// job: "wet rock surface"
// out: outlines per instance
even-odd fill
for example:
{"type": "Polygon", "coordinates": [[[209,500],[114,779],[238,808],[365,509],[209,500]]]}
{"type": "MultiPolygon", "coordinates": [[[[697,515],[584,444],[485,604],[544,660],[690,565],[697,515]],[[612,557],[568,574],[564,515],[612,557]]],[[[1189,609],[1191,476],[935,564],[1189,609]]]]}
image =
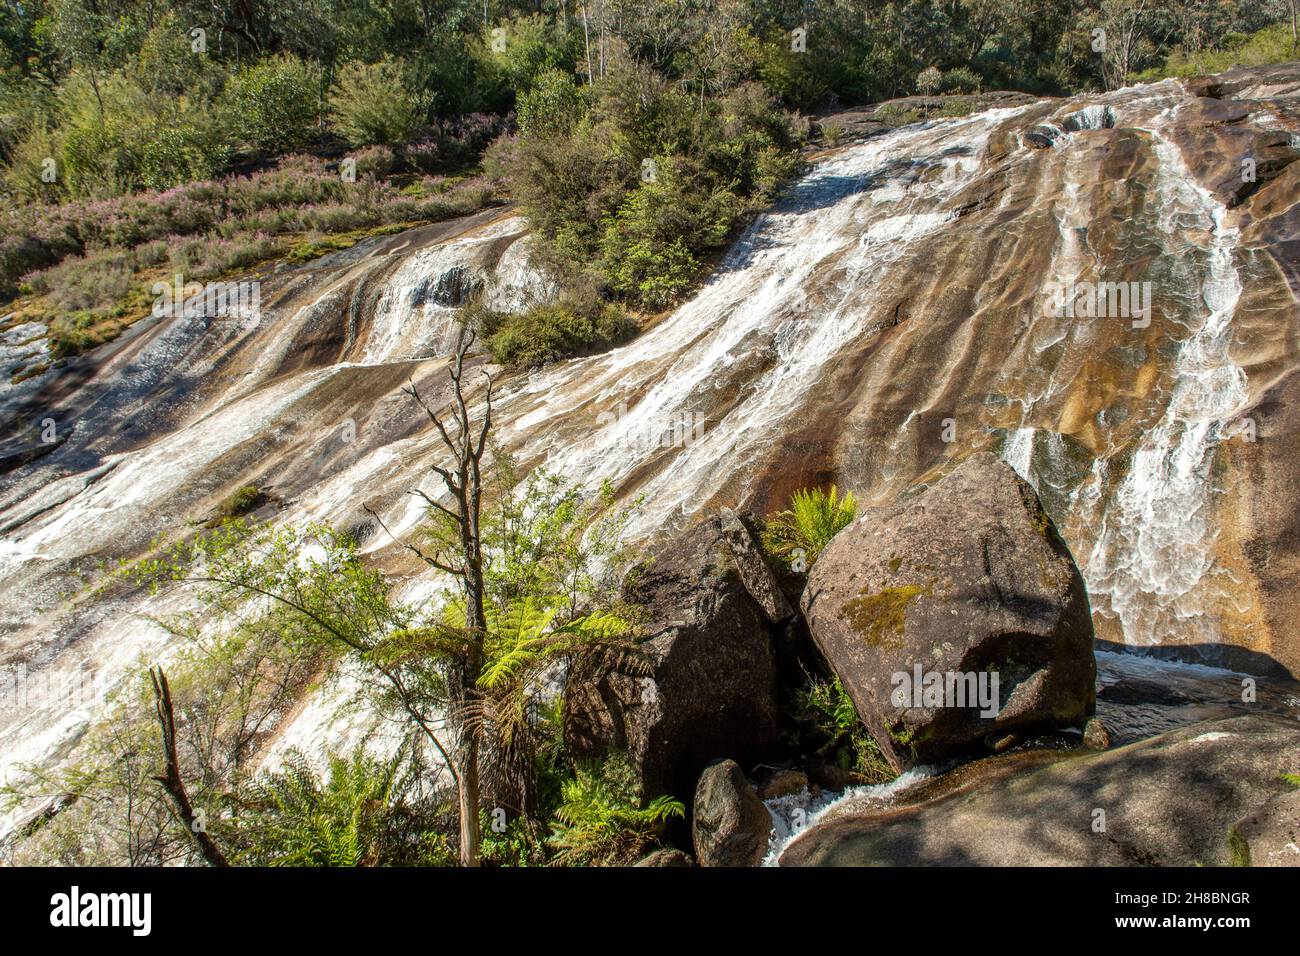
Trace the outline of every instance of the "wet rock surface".
{"type": "MultiPolygon", "coordinates": [[[[830,151],[734,244],[699,293],[623,349],[500,379],[495,417],[501,446],[528,466],[543,461],[579,485],[609,478],[646,502],[630,533],[652,547],[723,505],[764,513],[785,506],[792,489],[836,482],[870,505],[939,478],[976,451],[993,451],[1028,478],[1082,568],[1099,637],[1135,646],[1172,645],[1253,674],[1300,671],[1300,490],[1297,299],[1300,282],[1300,163],[1265,165],[1265,178],[1231,202],[1231,149],[1280,149],[1279,133],[1300,134],[1295,64],[1226,73],[1197,91],[1177,80],[1067,100],[983,99],[988,113],[892,126],[863,117],[863,137],[830,151]],[[1150,323],[1137,326],[1128,315],[1060,316],[1043,309],[1050,282],[1150,282],[1150,323]],[[689,447],[645,448],[625,440],[628,427],[663,427],[683,414],[707,425],[689,447]],[[1024,143],[1025,130],[1060,128],[1049,149],[1024,143]],[[625,400],[629,416],[608,420],[625,400]]],[[[105,606],[81,590],[86,569],[138,556],[245,483],[279,488],[285,500],[276,520],[347,522],[364,502],[401,536],[414,529],[410,490],[427,479],[438,441],[400,389],[411,380],[433,397],[447,384],[442,339],[451,311],[421,292],[478,271],[489,293],[520,302],[541,282],[506,211],[489,212],[368,242],[308,264],[261,276],[263,321],[245,328],[143,320],[113,343],[3,389],[0,411],[15,436],[52,417],[63,440],[36,459],[17,447],[0,475],[0,627],[5,665],[24,662],[42,679],[59,679],[91,660],[112,685],[132,661],[164,653],[170,638],[140,620],[175,610],[138,594],[105,606]]],[[[0,713],[0,773],[19,763],[56,764],[74,750],[91,714],[42,705],[0,713]]],[[[382,533],[366,539],[366,558],[400,578],[403,596],[422,599],[438,582],[382,533]]],[[[303,728],[305,739],[327,739],[325,727],[303,728]]],[[[1102,714],[1117,740],[1128,731],[1102,714]]],[[[1182,709],[1151,704],[1161,718],[1182,709]]]]}
{"type": "Polygon", "coordinates": [[[1270,716],[1244,716],[1200,723],[1103,753],[1060,755],[1033,752],[990,758],[915,790],[890,808],[859,814],[846,813],[817,826],[791,843],[781,858],[781,865],[1229,865],[1240,839],[1229,835],[1234,830],[1250,843],[1252,857],[1285,849],[1293,789],[1281,778],[1300,747],[1300,726],[1270,716]]]}

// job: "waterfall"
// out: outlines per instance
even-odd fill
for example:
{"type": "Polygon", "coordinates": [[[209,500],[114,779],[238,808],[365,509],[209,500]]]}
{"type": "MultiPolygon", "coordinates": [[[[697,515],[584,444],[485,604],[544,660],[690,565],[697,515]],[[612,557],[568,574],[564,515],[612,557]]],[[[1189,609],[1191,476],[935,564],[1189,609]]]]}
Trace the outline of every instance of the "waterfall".
{"type": "Polygon", "coordinates": [[[527,223],[519,217],[509,217],[469,235],[421,250],[407,257],[385,284],[375,306],[363,362],[377,363],[449,353],[455,347],[457,309],[490,284],[489,303],[504,307],[523,308],[531,296],[542,292],[532,275],[520,275],[517,255],[498,258],[493,247],[508,239],[512,249],[521,244],[527,223]],[[510,271],[503,274],[498,267],[508,261],[510,271]]]}
{"type": "MultiPolygon", "coordinates": [[[[808,465],[801,478],[829,473],[866,501],[896,492],[973,448],[993,446],[1059,510],[1053,514],[1079,560],[1099,615],[1112,615],[1131,644],[1213,637],[1213,456],[1246,395],[1245,373],[1229,359],[1233,315],[1241,291],[1236,230],[1223,206],[1196,183],[1170,136],[1178,93],[1168,84],[1108,94],[1102,102],[1046,102],[903,127],[833,152],[747,228],[695,295],[630,343],[606,353],[498,378],[494,440],[528,467],[541,463],[588,490],[607,478],[644,501],[629,532],[643,543],[656,541],[721,503],[743,504],[770,490],[774,472],[808,465]],[[1156,218],[1149,239],[1172,276],[1201,290],[1160,370],[1162,387],[1093,413],[1088,363],[1102,347],[1098,324],[1043,314],[1041,290],[1047,281],[1083,281],[1106,264],[1088,237],[1100,190],[1090,148],[1125,124],[1151,137],[1156,218]],[[1039,122],[1064,130],[1048,149],[1030,149],[1018,133],[1039,122]],[[962,439],[940,446],[936,427],[958,407],[962,439]],[[1145,427],[1121,442],[1122,412],[1145,427]]],[[[444,359],[456,303],[480,288],[492,308],[517,310],[555,294],[551,280],[529,265],[523,220],[495,211],[439,238],[311,263],[272,283],[257,327],[222,332],[163,322],[112,350],[65,415],[72,436],[50,454],[0,479],[0,620],[6,633],[6,663],[60,675],[94,666],[99,696],[72,709],[53,703],[0,710],[0,777],[23,761],[56,763],[68,756],[109,690],[142,663],[165,657],[169,637],[143,618],[179,611],[184,596],[139,596],[67,607],[65,593],[96,560],[141,555],[156,534],[175,534],[230,486],[255,478],[286,488],[273,520],[286,525],[353,521],[361,500],[374,504],[399,538],[425,515],[411,488],[442,492],[428,468],[441,449],[399,390],[410,379],[445,382],[444,359]]],[[[324,698],[305,707],[280,741],[324,747],[331,710],[324,698]]],[[[365,541],[367,554],[401,569],[401,556],[384,535],[365,541]]],[[[429,596],[431,580],[407,568],[398,592],[412,600],[429,596]]],[[[338,732],[348,741],[364,729],[350,723],[338,732]]]]}
{"type": "Polygon", "coordinates": [[[1179,151],[1157,128],[1152,130],[1160,171],[1160,227],[1176,244],[1183,229],[1202,229],[1210,236],[1198,305],[1191,318],[1193,324],[1172,362],[1172,386],[1164,413],[1134,451],[1126,474],[1101,511],[1101,530],[1081,568],[1091,596],[1119,619],[1126,642],[1141,645],[1162,643],[1172,636],[1213,643],[1219,635],[1214,615],[1213,500],[1216,493],[1210,469],[1226,423],[1236,416],[1246,399],[1246,375],[1231,359],[1232,320],[1242,287],[1234,261],[1239,232],[1225,223],[1227,209],[1195,181],[1179,151]]]}
{"type": "Polygon", "coordinates": [[[754,460],[770,448],[809,401],[831,365],[847,345],[865,334],[877,303],[871,292],[891,269],[904,267],[912,246],[939,234],[955,215],[949,203],[979,170],[979,156],[992,129],[1018,110],[996,110],[953,123],[909,129],[856,146],[816,168],[774,210],[760,217],[739,239],[702,291],[643,337],[607,355],[563,365],[533,376],[519,392],[505,396],[499,410],[505,439],[523,458],[543,457],[553,469],[585,484],[605,477],[619,483],[652,462],[656,472],[640,489],[647,499],[633,532],[648,535],[694,512],[717,491],[719,475],[736,476],[741,497],[754,460]],[[646,450],[636,438],[694,414],[704,417],[703,438],[682,448],[646,450]],[[625,405],[628,410],[611,421],[592,421],[557,444],[553,437],[578,410],[612,411],[625,405]],[[754,363],[761,363],[762,375],[745,379],[739,395],[728,397],[727,388],[754,363]],[[964,145],[960,151],[942,148],[955,139],[964,145]],[[814,293],[820,298],[815,314],[807,301],[814,293]]]}

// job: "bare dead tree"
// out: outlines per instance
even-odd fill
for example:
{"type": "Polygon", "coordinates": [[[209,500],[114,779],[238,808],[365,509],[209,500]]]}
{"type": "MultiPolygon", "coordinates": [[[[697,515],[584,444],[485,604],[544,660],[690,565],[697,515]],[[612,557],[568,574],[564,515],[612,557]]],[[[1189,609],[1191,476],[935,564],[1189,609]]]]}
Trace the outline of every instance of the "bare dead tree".
{"type": "Polygon", "coordinates": [[[155,694],[155,708],[162,735],[164,762],[164,773],[154,777],[162,786],[172,800],[179,818],[189,835],[208,864],[215,867],[226,867],[230,864],[196,815],[183,782],[176,743],[175,720],[169,684],[161,666],[149,670],[155,694]]]}
{"type": "Polygon", "coordinates": [[[440,413],[417,389],[412,379],[404,390],[425,412],[453,461],[448,468],[433,464],[430,469],[439,476],[453,502],[449,508],[420,489],[415,491],[435,513],[445,516],[455,530],[456,539],[452,554],[439,550],[430,555],[411,543],[405,546],[427,564],[458,579],[464,595],[466,624],[463,652],[453,659],[448,674],[448,721],[453,731],[452,758],[455,762],[460,822],[460,862],[467,867],[479,865],[480,834],[478,813],[480,796],[479,737],[475,723],[468,716],[477,697],[477,681],[483,665],[486,629],[485,596],[480,521],[482,490],[481,465],[492,420],[492,377],[483,369],[486,385],[482,422],[477,426],[472,422],[464,382],[464,360],[476,337],[472,330],[462,325],[451,367],[452,399],[450,407],[440,413]]]}

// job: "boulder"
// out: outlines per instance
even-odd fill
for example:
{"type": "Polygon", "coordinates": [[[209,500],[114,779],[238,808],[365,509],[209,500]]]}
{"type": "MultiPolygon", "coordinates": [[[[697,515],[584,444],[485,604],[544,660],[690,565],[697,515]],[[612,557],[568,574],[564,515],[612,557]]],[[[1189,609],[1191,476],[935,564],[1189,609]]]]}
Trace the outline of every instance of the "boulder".
{"type": "Polygon", "coordinates": [[[695,866],[694,860],[687,854],[678,849],[669,847],[656,850],[634,864],[638,867],[691,867],[695,866]]]}
{"type": "Polygon", "coordinates": [[[775,624],[785,623],[795,615],[764,557],[761,548],[748,527],[733,510],[723,507],[719,512],[721,529],[726,539],[742,582],[769,622],[775,624]]]}
{"type": "Polygon", "coordinates": [[[779,861],[781,865],[1146,866],[1212,866],[1246,862],[1277,865],[1299,855],[1286,848],[1297,832],[1297,791],[1281,779],[1300,750],[1300,728],[1293,719],[1250,715],[1198,723],[1104,752],[1076,750],[1068,754],[1022,752],[978,761],[904,791],[890,808],[845,813],[816,824],[789,845],[779,861]]]}
{"type": "Polygon", "coordinates": [[[790,769],[785,769],[777,771],[763,781],[758,788],[759,799],[765,800],[798,794],[809,786],[809,779],[808,775],[798,770],[790,769]]]}
{"type": "Polygon", "coordinates": [[[754,763],[776,748],[779,714],[773,646],[766,618],[745,589],[716,518],[694,526],[658,552],[629,589],[626,599],[645,608],[645,637],[640,646],[648,663],[649,674],[621,666],[623,662],[592,658],[577,663],[566,707],[564,731],[567,749],[577,759],[596,757],[614,750],[626,752],[638,776],[644,798],[667,794],[688,798],[702,769],[721,753],[754,763]]]}
{"type": "Polygon", "coordinates": [[[1108,730],[1104,723],[1096,717],[1091,717],[1085,725],[1082,738],[1085,747],[1095,750],[1107,750],[1111,745],[1111,738],[1108,730]]]}
{"type": "Polygon", "coordinates": [[[1236,852],[1235,863],[1265,867],[1300,867],[1300,789],[1294,789],[1270,800],[1234,825],[1231,841],[1236,852]]]}
{"type": "Polygon", "coordinates": [[[722,760],[707,767],[701,775],[695,791],[692,830],[696,856],[701,866],[724,867],[758,866],[767,852],[772,824],[771,815],[746,778],[739,765],[733,760],[722,760]]]}
{"type": "Polygon", "coordinates": [[[840,679],[887,760],[897,770],[950,757],[989,738],[1082,725],[1094,711],[1096,671],[1091,616],[1082,578],[1069,552],[1031,487],[997,457],[984,451],[971,456],[941,480],[890,505],[868,511],[837,535],[815,563],[801,603],[815,642],[840,679]]]}

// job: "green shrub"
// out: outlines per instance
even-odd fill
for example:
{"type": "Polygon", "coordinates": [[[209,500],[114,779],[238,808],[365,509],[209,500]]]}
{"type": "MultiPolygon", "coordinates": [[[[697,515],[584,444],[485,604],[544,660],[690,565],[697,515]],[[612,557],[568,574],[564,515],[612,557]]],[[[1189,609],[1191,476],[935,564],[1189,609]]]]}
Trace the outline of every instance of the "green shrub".
{"type": "Polygon", "coordinates": [[[314,69],[292,55],[280,54],[257,62],[238,71],[230,80],[223,95],[223,102],[227,113],[239,128],[242,142],[249,148],[272,154],[302,146],[314,136],[318,128],[318,103],[319,77],[314,69]]]}
{"type": "Polygon", "coordinates": [[[349,157],[355,161],[355,172],[358,179],[368,176],[377,179],[381,179],[389,174],[396,168],[398,163],[396,155],[392,149],[383,145],[375,145],[358,150],[349,157]]]}
{"type": "Polygon", "coordinates": [[[110,307],[129,291],[135,259],[129,251],[108,249],[92,252],[83,257],[71,258],[52,268],[31,277],[29,286],[34,293],[48,295],[52,304],[63,313],[110,307]]]}
{"type": "Polygon", "coordinates": [[[590,299],[568,299],[551,305],[538,306],[518,314],[480,312],[473,318],[484,341],[497,363],[514,367],[533,368],[559,359],[602,351],[627,340],[635,334],[637,324],[616,304],[590,299]]]}
{"type": "Polygon", "coordinates": [[[790,120],[768,94],[755,84],[744,84],[720,99],[699,100],[640,63],[616,63],[595,85],[581,89],[559,71],[543,72],[519,103],[519,137],[498,142],[484,159],[489,173],[507,182],[561,275],[590,279],[632,306],[661,309],[679,299],[698,279],[707,256],[722,246],[749,214],[766,205],[798,167],[790,120]]]}
{"type": "Polygon", "coordinates": [[[51,357],[56,360],[84,352],[116,337],[124,326],[120,323],[88,310],[79,311],[57,316],[49,323],[47,339],[51,357]]]}
{"type": "Polygon", "coordinates": [[[828,493],[818,488],[800,489],[792,495],[789,509],[768,516],[762,535],[763,544],[768,553],[789,566],[802,556],[805,570],[813,564],[833,537],[853,520],[856,514],[856,500],[851,492],[840,499],[836,488],[833,484],[828,493]]]}
{"type": "Polygon", "coordinates": [[[628,243],[620,236],[606,242],[607,257],[610,263],[609,284],[613,290],[654,309],[664,308],[680,297],[694,282],[701,270],[700,262],[692,256],[682,237],[675,237],[671,242],[661,243],[644,239],[628,243]]]}
{"type": "Polygon", "coordinates": [[[938,88],[938,92],[945,94],[974,94],[980,92],[982,85],[980,77],[970,68],[962,66],[951,69],[942,74],[938,88]]]}
{"type": "MultiPolygon", "coordinates": [[[[53,159],[57,162],[62,155],[62,139],[57,133],[44,126],[34,126],[15,145],[8,165],[4,169],[2,175],[4,187],[18,198],[30,202],[37,203],[66,195],[66,176],[61,182],[58,178],[52,183],[44,180],[41,175],[47,168],[47,161],[53,159]]],[[[58,170],[57,164],[54,171],[57,178],[58,170]]]]}
{"type": "Polygon", "coordinates": [[[505,90],[521,95],[533,88],[543,74],[554,73],[571,77],[579,49],[580,35],[574,31],[565,31],[560,23],[538,14],[517,16],[501,23],[499,33],[489,32],[483,45],[477,50],[481,55],[482,65],[492,72],[505,90]]]}
{"type": "Polygon", "coordinates": [[[1259,66],[1292,61],[1297,55],[1289,25],[1277,24],[1262,28],[1248,37],[1238,34],[1225,35],[1223,49],[1186,52],[1178,47],[1169,55],[1164,64],[1134,75],[1131,79],[1141,82],[1150,82],[1170,77],[1183,77],[1219,73],[1236,66],[1259,66]]]}
{"type": "Polygon", "coordinates": [[[410,88],[405,78],[402,64],[390,57],[373,64],[355,62],[344,65],[339,72],[330,95],[331,118],[334,128],[353,146],[378,144],[395,145],[408,141],[425,118],[426,104],[410,88]]]}
{"type": "Polygon", "coordinates": [[[256,485],[246,485],[238,488],[218,505],[218,516],[223,519],[231,519],[246,515],[257,507],[265,496],[256,485]]]}
{"type": "Polygon", "coordinates": [[[116,75],[92,84],[86,77],[74,73],[57,92],[59,123],[34,127],[15,149],[11,165],[5,172],[6,185],[20,196],[30,200],[73,197],[109,197],[144,188],[166,188],[212,175],[230,158],[217,118],[205,103],[148,90],[127,77],[116,75]],[[48,161],[53,161],[54,182],[47,182],[40,178],[48,161]]]}
{"type": "Polygon", "coordinates": [[[822,141],[827,145],[833,147],[838,145],[844,134],[845,128],[841,122],[833,119],[829,119],[819,123],[818,127],[822,141]]]}
{"type": "Polygon", "coordinates": [[[944,118],[951,118],[968,116],[975,112],[978,107],[974,101],[966,100],[945,100],[934,114],[944,118]]]}
{"type": "Polygon", "coordinates": [[[905,109],[895,103],[885,103],[874,111],[873,118],[891,126],[902,126],[917,122],[921,117],[920,113],[914,109],[905,109]]]}
{"type": "Polygon", "coordinates": [[[656,162],[654,179],[643,182],[625,200],[616,214],[606,220],[601,247],[610,289],[622,296],[655,309],[667,307],[694,283],[702,268],[696,254],[722,246],[743,204],[739,196],[725,187],[713,185],[710,175],[684,160],[665,156],[656,162]]]}
{"type": "Polygon", "coordinates": [[[520,131],[526,135],[541,136],[569,133],[583,114],[585,107],[583,95],[571,76],[555,69],[550,69],[541,73],[535,80],[531,88],[520,97],[517,106],[517,121],[520,131]]]}

